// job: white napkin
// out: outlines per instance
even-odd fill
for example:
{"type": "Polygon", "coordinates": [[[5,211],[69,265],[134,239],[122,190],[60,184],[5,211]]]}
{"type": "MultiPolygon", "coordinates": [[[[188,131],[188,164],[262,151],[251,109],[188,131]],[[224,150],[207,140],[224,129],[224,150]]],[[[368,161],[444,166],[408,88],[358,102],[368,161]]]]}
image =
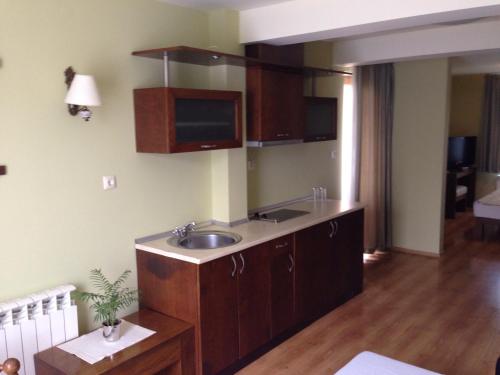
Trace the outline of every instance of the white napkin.
{"type": "Polygon", "coordinates": [[[60,345],[57,347],[63,350],[77,356],[91,365],[126,348],[135,344],[156,333],[156,332],[134,324],[122,320],[121,331],[121,335],[119,340],[114,342],[109,342],[105,340],[102,333],[103,329],[101,328],[60,345]]]}

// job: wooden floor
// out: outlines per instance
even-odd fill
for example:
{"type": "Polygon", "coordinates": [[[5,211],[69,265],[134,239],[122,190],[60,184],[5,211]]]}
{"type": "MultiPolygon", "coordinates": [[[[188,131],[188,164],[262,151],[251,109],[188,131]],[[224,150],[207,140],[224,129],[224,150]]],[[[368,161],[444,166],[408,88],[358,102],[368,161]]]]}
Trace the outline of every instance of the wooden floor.
{"type": "Polygon", "coordinates": [[[446,221],[445,254],[438,259],[406,254],[377,255],[365,265],[365,291],[351,301],[322,318],[242,370],[237,374],[242,375],[265,374],[280,375],[333,374],[359,352],[368,350],[444,374],[485,375],[494,374],[495,363],[500,353],[500,236],[493,227],[484,243],[479,240],[479,228],[475,228],[472,213],[459,213],[457,219],[446,221]]]}

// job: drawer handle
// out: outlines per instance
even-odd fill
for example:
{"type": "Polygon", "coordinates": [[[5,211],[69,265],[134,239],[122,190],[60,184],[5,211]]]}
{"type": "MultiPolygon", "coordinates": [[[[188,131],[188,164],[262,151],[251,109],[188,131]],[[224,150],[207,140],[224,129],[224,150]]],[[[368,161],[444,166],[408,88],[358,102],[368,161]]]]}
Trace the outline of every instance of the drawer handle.
{"type": "Polygon", "coordinates": [[[217,147],[217,145],[211,144],[209,145],[201,145],[200,147],[203,149],[208,149],[217,147]]]}
{"type": "Polygon", "coordinates": [[[237,263],[233,255],[231,255],[231,259],[233,263],[233,269],[231,273],[231,277],[233,277],[233,279],[235,275],[237,270],[237,263]]]}
{"type": "Polygon", "coordinates": [[[292,271],[294,267],[294,260],[292,255],[290,254],[288,254],[288,255],[290,262],[290,267],[288,267],[288,271],[291,272],[292,272],[292,271]]]}
{"type": "Polygon", "coordinates": [[[275,135],[278,137],[287,137],[291,134],[287,133],[279,133],[275,135]]]}
{"type": "Polygon", "coordinates": [[[328,138],[325,136],[318,136],[314,139],[319,140],[325,140],[328,138]]]}
{"type": "Polygon", "coordinates": [[[242,274],[245,268],[245,261],[243,256],[240,252],[239,256],[241,260],[242,264],[242,266],[239,272],[241,274],[242,274]]]}
{"type": "Polygon", "coordinates": [[[276,245],[275,247],[276,249],[283,248],[288,246],[288,242],[284,242],[286,243],[276,245]]]}

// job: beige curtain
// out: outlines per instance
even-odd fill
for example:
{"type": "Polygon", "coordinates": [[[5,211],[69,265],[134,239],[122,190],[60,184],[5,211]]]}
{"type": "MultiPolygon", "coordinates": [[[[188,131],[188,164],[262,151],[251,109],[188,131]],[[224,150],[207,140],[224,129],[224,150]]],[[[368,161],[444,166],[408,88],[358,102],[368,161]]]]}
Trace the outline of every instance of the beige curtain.
{"type": "Polygon", "coordinates": [[[355,72],[357,112],[356,121],[360,139],[360,145],[358,185],[359,201],[366,205],[365,212],[365,250],[369,252],[376,250],[386,250],[392,246],[391,229],[391,163],[394,87],[394,72],[392,64],[379,64],[376,65],[357,67],[355,72]]]}

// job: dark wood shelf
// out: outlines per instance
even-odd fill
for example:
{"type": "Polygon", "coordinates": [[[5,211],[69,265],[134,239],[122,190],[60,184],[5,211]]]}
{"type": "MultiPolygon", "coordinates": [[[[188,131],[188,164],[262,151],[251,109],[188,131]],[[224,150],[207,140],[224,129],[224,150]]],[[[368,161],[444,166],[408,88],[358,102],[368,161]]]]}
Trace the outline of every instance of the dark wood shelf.
{"type": "Polygon", "coordinates": [[[4,165],[0,165],[0,176],[2,175],[6,175],[7,173],[7,167],[4,165]]]}
{"type": "Polygon", "coordinates": [[[283,69],[289,69],[302,71],[304,75],[327,76],[337,74],[349,76],[353,74],[349,72],[331,69],[292,65],[278,64],[271,62],[254,58],[208,50],[185,46],[169,47],[131,52],[133,56],[137,56],[163,60],[166,55],[170,61],[208,66],[228,65],[243,66],[266,66],[283,69]]]}

